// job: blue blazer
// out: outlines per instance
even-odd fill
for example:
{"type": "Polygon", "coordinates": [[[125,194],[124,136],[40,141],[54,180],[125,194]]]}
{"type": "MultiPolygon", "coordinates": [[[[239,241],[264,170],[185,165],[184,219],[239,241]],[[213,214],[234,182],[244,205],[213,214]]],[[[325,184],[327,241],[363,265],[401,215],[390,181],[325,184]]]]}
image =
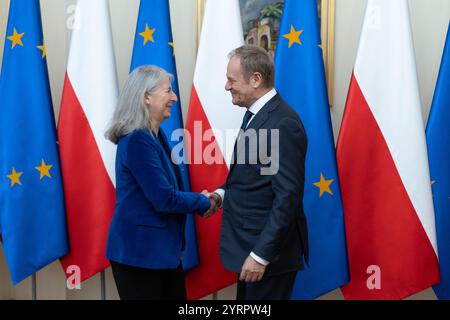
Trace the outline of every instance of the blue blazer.
{"type": "MultiPolygon", "coordinates": [[[[184,231],[186,214],[196,212],[203,214],[210,208],[210,201],[206,196],[196,193],[179,191],[176,174],[172,163],[160,140],[147,130],[136,130],[122,137],[118,143],[116,159],[116,202],[114,215],[109,230],[106,252],[106,257],[111,260],[122,264],[151,269],[172,269],[178,267],[184,244],[184,231]]],[[[160,128],[160,132],[164,144],[165,138],[160,128]]]]}

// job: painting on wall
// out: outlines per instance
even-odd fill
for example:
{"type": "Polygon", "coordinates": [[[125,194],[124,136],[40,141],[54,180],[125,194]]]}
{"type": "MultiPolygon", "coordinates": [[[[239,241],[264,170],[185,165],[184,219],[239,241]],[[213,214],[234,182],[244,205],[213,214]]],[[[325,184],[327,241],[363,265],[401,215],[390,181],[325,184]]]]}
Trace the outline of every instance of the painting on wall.
{"type": "MultiPolygon", "coordinates": [[[[239,0],[242,20],[244,41],[248,44],[256,45],[265,49],[273,56],[275,52],[284,4],[284,0],[239,0]]],[[[324,60],[328,86],[328,95],[330,98],[330,105],[332,105],[333,90],[334,66],[334,8],[335,0],[317,0],[317,4],[321,30],[322,43],[324,60]]],[[[197,14],[198,40],[201,29],[201,22],[203,15],[204,7],[206,0],[197,0],[197,14]]]]}

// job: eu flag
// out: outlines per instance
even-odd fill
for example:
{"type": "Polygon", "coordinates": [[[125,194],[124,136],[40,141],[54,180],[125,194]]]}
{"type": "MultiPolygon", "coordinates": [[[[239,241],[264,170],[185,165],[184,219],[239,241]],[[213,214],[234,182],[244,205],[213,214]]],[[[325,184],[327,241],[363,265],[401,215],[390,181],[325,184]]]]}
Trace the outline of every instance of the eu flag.
{"type": "MultiPolygon", "coordinates": [[[[174,80],[172,86],[174,92],[179,98],[179,93],[174,52],[174,48],[171,29],[169,5],[168,0],[141,0],[135,38],[131,67],[131,71],[142,65],[153,65],[161,67],[174,76],[174,80]]],[[[185,227],[186,242],[185,251],[183,255],[183,266],[185,270],[195,267],[198,263],[198,252],[196,238],[194,217],[188,214],[185,227]]],[[[175,129],[183,129],[183,124],[181,108],[179,101],[171,107],[171,117],[162,123],[162,128],[167,137],[172,150],[181,141],[172,141],[171,136],[175,129]]],[[[177,159],[181,173],[181,184],[180,189],[184,191],[190,191],[190,186],[188,170],[184,160],[185,154],[177,155],[173,155],[184,158],[177,159]]]]}
{"type": "Polygon", "coordinates": [[[316,0],[286,0],[285,2],[275,55],[276,75],[275,84],[277,91],[300,116],[305,127],[308,139],[308,148],[306,160],[305,187],[303,203],[309,229],[310,265],[298,273],[291,299],[313,299],[348,282],[348,272],[343,213],[335,155],[335,151],[325,79],[316,0]]]}
{"type": "Polygon", "coordinates": [[[43,42],[39,0],[11,0],[6,35],[0,82],[0,228],[5,255],[14,285],[43,267],[67,253],[68,247],[62,187],[54,118],[47,70],[45,46],[43,42]]]}
{"type": "Polygon", "coordinates": [[[449,25],[448,32],[440,69],[426,131],[426,135],[431,179],[432,179],[432,188],[435,213],[436,229],[441,280],[440,284],[433,287],[436,294],[439,299],[450,300],[450,125],[450,23],[449,25]]]}

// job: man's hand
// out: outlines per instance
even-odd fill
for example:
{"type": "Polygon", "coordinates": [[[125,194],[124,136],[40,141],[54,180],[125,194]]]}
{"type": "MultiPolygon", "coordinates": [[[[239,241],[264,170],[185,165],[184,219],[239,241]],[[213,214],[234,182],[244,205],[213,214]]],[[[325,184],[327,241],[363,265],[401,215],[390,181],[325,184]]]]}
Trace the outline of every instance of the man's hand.
{"type": "Polygon", "coordinates": [[[215,209],[217,210],[221,208],[222,206],[222,199],[220,195],[218,193],[214,192],[209,194],[210,199],[213,199],[215,201],[216,205],[215,209]]]}
{"type": "Polygon", "coordinates": [[[216,193],[210,193],[206,190],[203,190],[201,193],[208,197],[210,200],[211,205],[207,212],[202,216],[206,219],[210,217],[215,214],[218,209],[220,208],[221,202],[221,197],[216,193]]]}
{"type": "Polygon", "coordinates": [[[239,279],[240,281],[251,282],[255,282],[260,281],[264,274],[266,268],[267,267],[259,263],[250,256],[248,256],[244,263],[239,279]]]}

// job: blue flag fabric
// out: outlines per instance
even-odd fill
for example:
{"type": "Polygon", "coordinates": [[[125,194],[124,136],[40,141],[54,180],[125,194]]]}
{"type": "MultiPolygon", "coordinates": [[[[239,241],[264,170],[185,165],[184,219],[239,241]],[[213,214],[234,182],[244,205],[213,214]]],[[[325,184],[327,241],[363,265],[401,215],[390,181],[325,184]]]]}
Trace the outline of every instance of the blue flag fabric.
{"type": "Polygon", "coordinates": [[[39,0],[11,0],[0,82],[0,229],[6,259],[10,270],[12,282],[16,284],[56,259],[67,253],[68,245],[60,168],[56,137],[55,122],[49,85],[41,22],[39,0]]]}
{"type": "Polygon", "coordinates": [[[275,57],[276,72],[275,87],[286,102],[299,114],[305,127],[308,140],[305,177],[304,208],[308,223],[310,252],[310,262],[308,267],[298,272],[291,299],[313,299],[345,284],[349,280],[342,204],[335,156],[335,152],[322,54],[318,19],[317,0],[285,0],[275,57]]]}
{"type": "Polygon", "coordinates": [[[431,109],[426,130],[426,135],[431,179],[433,180],[432,188],[435,213],[436,229],[441,280],[439,284],[433,287],[434,291],[439,299],[450,300],[450,23],[440,69],[431,109]]]}
{"type": "MultiPolygon", "coordinates": [[[[174,76],[174,80],[172,83],[173,90],[179,99],[179,93],[171,28],[169,5],[168,0],[141,0],[135,38],[131,67],[131,71],[142,65],[153,65],[161,67],[174,76]]],[[[187,216],[185,232],[186,240],[185,250],[183,254],[183,268],[187,270],[196,266],[199,261],[194,218],[191,214],[187,216]]],[[[171,107],[171,117],[162,123],[162,128],[167,137],[172,150],[180,141],[171,141],[172,131],[183,128],[183,123],[180,103],[179,101],[171,107]]],[[[190,183],[188,170],[185,161],[180,161],[180,165],[182,185],[179,188],[184,191],[190,191],[190,183]]],[[[177,156],[183,157],[186,155],[178,155],[177,156]]]]}

